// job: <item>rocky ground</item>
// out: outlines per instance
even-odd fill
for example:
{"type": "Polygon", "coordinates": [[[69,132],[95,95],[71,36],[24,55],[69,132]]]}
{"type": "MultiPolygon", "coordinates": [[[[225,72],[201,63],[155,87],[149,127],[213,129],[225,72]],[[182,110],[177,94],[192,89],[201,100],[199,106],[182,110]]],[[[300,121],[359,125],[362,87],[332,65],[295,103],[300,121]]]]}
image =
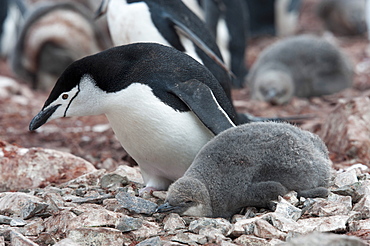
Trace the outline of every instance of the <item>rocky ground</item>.
{"type": "MultiPolygon", "coordinates": [[[[142,180],[138,169],[117,141],[104,116],[86,117],[56,120],[45,125],[35,132],[28,132],[28,125],[33,116],[41,109],[48,93],[32,91],[26,83],[7,78],[13,77],[5,60],[0,63],[0,140],[0,245],[137,245],[235,245],[277,245],[289,240],[291,246],[301,244],[320,238],[320,245],[324,245],[325,240],[338,240],[316,234],[307,239],[300,239],[300,235],[312,232],[330,232],[353,245],[365,245],[370,243],[370,99],[370,56],[368,52],[369,41],[364,37],[337,37],[326,35],[339,45],[353,61],[355,69],[354,87],[336,94],[320,98],[302,99],[295,98],[290,104],[282,106],[272,106],[265,103],[250,100],[247,88],[233,91],[234,103],[239,111],[267,117],[297,115],[312,116],[299,122],[302,128],[318,134],[328,146],[333,164],[333,175],[330,196],[326,199],[296,199],[294,192],[278,200],[275,212],[248,207],[231,220],[181,217],[176,214],[165,215],[153,213],[157,204],[162,203],[166,192],[155,192],[152,196],[141,198],[137,197],[138,189],[142,187],[142,180]]],[[[313,4],[319,0],[305,0],[298,33],[322,33],[321,23],[314,17],[313,4]]],[[[261,50],[278,39],[272,36],[251,40],[248,51],[248,65],[252,64],[261,50]]]]}

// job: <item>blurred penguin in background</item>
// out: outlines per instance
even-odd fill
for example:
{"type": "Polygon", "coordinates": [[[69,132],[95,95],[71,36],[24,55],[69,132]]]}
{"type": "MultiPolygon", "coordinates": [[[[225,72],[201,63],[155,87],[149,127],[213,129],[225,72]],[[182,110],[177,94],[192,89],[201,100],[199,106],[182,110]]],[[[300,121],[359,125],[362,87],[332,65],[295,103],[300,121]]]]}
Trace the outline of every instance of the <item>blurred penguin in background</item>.
{"type": "Polygon", "coordinates": [[[93,19],[93,13],[82,5],[75,2],[55,3],[45,3],[35,4],[31,11],[28,15],[15,47],[12,58],[12,68],[15,74],[20,78],[31,83],[33,88],[43,90],[49,90],[63,71],[74,61],[83,57],[103,50],[108,48],[108,42],[99,30],[93,19]]]}
{"type": "Polygon", "coordinates": [[[317,6],[317,13],[318,17],[322,20],[324,25],[326,29],[332,32],[337,35],[344,36],[363,35],[367,32],[366,17],[366,0],[322,0],[317,6]]]}
{"type": "Polygon", "coordinates": [[[217,42],[225,62],[236,77],[232,79],[232,86],[235,88],[241,88],[243,85],[247,71],[246,67],[245,54],[247,46],[247,36],[249,25],[248,26],[249,10],[244,0],[204,0],[205,21],[207,26],[211,31],[213,35],[217,38],[217,42]]]}
{"type": "Polygon", "coordinates": [[[173,47],[189,55],[208,68],[220,83],[231,100],[231,83],[230,72],[224,63],[222,56],[215,39],[201,19],[195,14],[180,0],[173,0],[169,1],[161,0],[103,0],[97,16],[101,16],[106,13],[107,15],[109,29],[113,42],[114,46],[140,42],[154,42],[173,47]]]}
{"type": "Polygon", "coordinates": [[[279,105],[289,103],[293,96],[302,97],[311,97],[332,94],[349,87],[352,85],[353,71],[353,67],[351,63],[341,50],[324,39],[310,35],[301,35],[280,40],[263,50],[255,62],[252,66],[248,75],[248,81],[253,99],[265,101],[275,105],[279,105]]]}
{"type": "Polygon", "coordinates": [[[249,21],[250,29],[249,28],[251,37],[255,37],[267,35],[280,36],[289,36],[294,34],[297,27],[301,4],[301,0],[258,0],[260,1],[252,0],[246,0],[249,10],[250,17],[249,21]]]}
{"type": "Polygon", "coordinates": [[[26,4],[21,0],[0,0],[0,58],[8,58],[13,49],[20,31],[22,25],[24,20],[24,15],[26,11],[26,4]]]}

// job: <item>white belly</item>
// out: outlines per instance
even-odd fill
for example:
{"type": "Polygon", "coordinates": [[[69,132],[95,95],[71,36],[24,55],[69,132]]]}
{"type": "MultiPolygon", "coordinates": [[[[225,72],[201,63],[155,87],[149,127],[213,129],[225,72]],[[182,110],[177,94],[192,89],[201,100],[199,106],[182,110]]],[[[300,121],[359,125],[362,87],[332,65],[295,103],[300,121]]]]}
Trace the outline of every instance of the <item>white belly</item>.
{"type": "Polygon", "coordinates": [[[161,100],[154,96],[150,87],[139,83],[134,83],[124,90],[117,93],[109,93],[110,105],[107,105],[108,110],[106,114],[115,133],[124,148],[138,163],[142,172],[145,184],[160,189],[166,189],[168,185],[165,180],[173,181],[181,177],[190,165],[198,151],[214,136],[201,122],[192,112],[180,112],[176,111],[171,107],[164,104],[161,100]]]}
{"type": "Polygon", "coordinates": [[[143,2],[128,4],[121,0],[110,0],[108,8],[107,17],[109,28],[113,42],[115,46],[139,42],[157,42],[165,45],[169,45],[168,43],[162,36],[158,31],[152,22],[150,13],[147,5],[143,2]]]}
{"type": "MultiPolygon", "coordinates": [[[[162,44],[167,46],[171,46],[168,41],[164,38],[152,22],[151,15],[148,6],[143,2],[128,4],[121,0],[111,0],[108,7],[108,24],[112,39],[115,46],[140,42],[153,42],[162,44]]],[[[192,57],[199,62],[202,63],[202,62],[195,50],[193,42],[181,34],[178,34],[180,38],[181,42],[185,49],[185,53],[192,57]]]]}

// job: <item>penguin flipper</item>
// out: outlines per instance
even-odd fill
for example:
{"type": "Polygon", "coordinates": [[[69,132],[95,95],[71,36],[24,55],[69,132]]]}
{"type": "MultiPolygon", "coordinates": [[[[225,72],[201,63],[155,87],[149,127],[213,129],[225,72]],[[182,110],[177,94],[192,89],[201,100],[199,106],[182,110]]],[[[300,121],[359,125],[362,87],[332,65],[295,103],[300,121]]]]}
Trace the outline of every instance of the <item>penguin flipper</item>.
{"type": "Polygon", "coordinates": [[[199,48],[204,52],[221,67],[231,75],[231,76],[236,77],[232,72],[225,64],[220,57],[215,54],[198,36],[185,25],[174,18],[168,17],[170,21],[174,24],[174,28],[180,33],[185,36],[189,39],[199,48]]]}
{"type": "Polygon", "coordinates": [[[190,109],[203,123],[206,127],[216,135],[227,129],[236,126],[227,114],[222,108],[217,101],[213,93],[210,88],[206,85],[195,79],[192,79],[181,83],[177,83],[173,86],[169,88],[171,93],[175,94],[178,98],[184,102],[190,109]]]}

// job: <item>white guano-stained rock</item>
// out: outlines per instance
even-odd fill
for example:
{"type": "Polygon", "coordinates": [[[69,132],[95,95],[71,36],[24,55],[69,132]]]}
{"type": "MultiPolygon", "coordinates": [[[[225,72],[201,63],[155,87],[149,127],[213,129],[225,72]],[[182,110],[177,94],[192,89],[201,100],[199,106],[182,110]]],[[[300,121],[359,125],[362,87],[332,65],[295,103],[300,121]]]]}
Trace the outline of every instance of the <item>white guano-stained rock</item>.
{"type": "Polygon", "coordinates": [[[37,148],[29,148],[31,149],[22,148],[0,141],[0,191],[5,191],[43,187],[53,183],[60,184],[89,172],[96,170],[94,166],[90,163],[81,158],[75,156],[71,154],[49,149],[37,148]]]}

